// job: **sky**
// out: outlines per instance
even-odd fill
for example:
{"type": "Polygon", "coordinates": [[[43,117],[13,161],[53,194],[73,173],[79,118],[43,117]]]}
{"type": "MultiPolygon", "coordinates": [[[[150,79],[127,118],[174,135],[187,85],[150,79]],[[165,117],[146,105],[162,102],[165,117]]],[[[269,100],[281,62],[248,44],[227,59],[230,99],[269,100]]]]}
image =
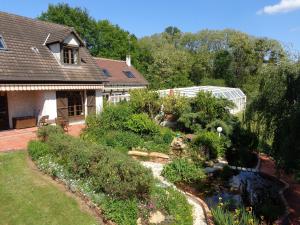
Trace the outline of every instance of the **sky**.
{"type": "Polygon", "coordinates": [[[175,26],[184,32],[196,32],[205,29],[221,29],[230,28],[239,30],[255,36],[272,38],[278,40],[288,47],[300,51],[300,0],[199,0],[54,0],[50,1],[44,0],[0,0],[0,11],[8,12],[33,18],[39,16],[42,12],[47,10],[48,5],[62,2],[67,3],[71,6],[76,6],[86,8],[92,17],[98,20],[106,19],[139,37],[141,37],[161,32],[168,26],[175,26]]]}

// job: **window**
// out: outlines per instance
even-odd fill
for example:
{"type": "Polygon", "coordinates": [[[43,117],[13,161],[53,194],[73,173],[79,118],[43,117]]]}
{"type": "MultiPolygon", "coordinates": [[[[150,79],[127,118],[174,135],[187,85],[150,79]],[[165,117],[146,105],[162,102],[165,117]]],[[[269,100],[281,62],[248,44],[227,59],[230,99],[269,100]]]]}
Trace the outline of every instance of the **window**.
{"type": "Polygon", "coordinates": [[[69,92],[67,93],[68,103],[68,116],[71,117],[80,116],[84,115],[83,108],[83,93],[79,91],[75,91],[73,92],[69,92]]]}
{"type": "Polygon", "coordinates": [[[102,71],[105,77],[110,77],[111,76],[108,70],[106,69],[102,69],[102,71]]]}
{"type": "Polygon", "coordinates": [[[124,74],[129,78],[135,78],[134,74],[130,71],[123,71],[124,74]]]}
{"type": "Polygon", "coordinates": [[[78,48],[64,47],[63,48],[63,63],[66,64],[76,64],[74,65],[78,64],[79,61],[78,60],[79,57],[78,48]]]}
{"type": "Polygon", "coordinates": [[[3,38],[0,34],[0,50],[2,50],[6,49],[6,46],[3,38]]]}

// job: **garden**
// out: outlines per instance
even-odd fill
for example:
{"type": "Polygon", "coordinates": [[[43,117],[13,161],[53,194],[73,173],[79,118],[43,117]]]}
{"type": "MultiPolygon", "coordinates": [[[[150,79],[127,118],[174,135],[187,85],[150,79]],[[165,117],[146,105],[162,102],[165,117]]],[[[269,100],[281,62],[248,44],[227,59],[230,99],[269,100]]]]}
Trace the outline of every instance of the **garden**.
{"type": "MultiPolygon", "coordinates": [[[[163,187],[159,181],[154,179],[150,170],[146,168],[137,160],[131,158],[128,154],[131,150],[148,153],[153,152],[167,154],[170,158],[170,162],[165,165],[161,175],[180,189],[199,197],[204,200],[211,210],[215,224],[270,224],[280,217],[284,209],[278,195],[281,185],[260,174],[232,169],[228,165],[240,167],[255,168],[258,159],[256,152],[258,141],[256,135],[248,130],[237,117],[229,113],[229,109],[234,106],[228,100],[214,98],[208,93],[201,92],[194,98],[188,98],[177,96],[169,96],[160,98],[156,92],[145,90],[135,90],[131,93],[131,100],[114,105],[106,103],[103,112],[98,115],[89,116],[86,121],[87,127],[83,132],[80,139],[68,136],[59,128],[50,126],[44,127],[38,131],[39,141],[32,141],[28,147],[30,155],[40,169],[51,176],[64,182],[71,190],[81,192],[100,208],[105,219],[121,225],[154,223],[155,215],[161,214],[163,218],[158,224],[193,224],[192,208],[183,194],[171,187],[163,187]],[[180,148],[175,148],[176,141],[181,143],[180,148]],[[222,127],[222,132],[218,133],[217,127],[222,127]]],[[[147,157],[140,157],[139,160],[154,160],[147,157]]]]}

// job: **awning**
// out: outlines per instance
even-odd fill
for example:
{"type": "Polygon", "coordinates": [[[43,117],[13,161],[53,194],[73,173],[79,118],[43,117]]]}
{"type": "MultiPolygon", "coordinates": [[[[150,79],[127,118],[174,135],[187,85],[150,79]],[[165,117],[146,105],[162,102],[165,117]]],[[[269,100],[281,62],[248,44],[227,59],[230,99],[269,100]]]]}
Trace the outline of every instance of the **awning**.
{"type": "Polygon", "coordinates": [[[104,85],[102,84],[0,84],[0,91],[30,91],[49,90],[104,90],[104,85]]]}

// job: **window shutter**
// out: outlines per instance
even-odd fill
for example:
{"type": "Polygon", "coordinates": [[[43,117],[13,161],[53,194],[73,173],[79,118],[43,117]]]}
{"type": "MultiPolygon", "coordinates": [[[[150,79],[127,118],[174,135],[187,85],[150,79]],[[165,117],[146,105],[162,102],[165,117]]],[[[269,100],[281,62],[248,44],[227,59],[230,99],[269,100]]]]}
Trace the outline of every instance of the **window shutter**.
{"type": "Polygon", "coordinates": [[[96,112],[96,103],[95,94],[95,90],[87,90],[86,94],[87,96],[87,108],[88,114],[95,114],[96,112]]]}
{"type": "Polygon", "coordinates": [[[66,120],[68,120],[68,100],[67,96],[65,92],[58,91],[57,93],[56,91],[57,107],[57,116],[62,118],[66,120]]]}

